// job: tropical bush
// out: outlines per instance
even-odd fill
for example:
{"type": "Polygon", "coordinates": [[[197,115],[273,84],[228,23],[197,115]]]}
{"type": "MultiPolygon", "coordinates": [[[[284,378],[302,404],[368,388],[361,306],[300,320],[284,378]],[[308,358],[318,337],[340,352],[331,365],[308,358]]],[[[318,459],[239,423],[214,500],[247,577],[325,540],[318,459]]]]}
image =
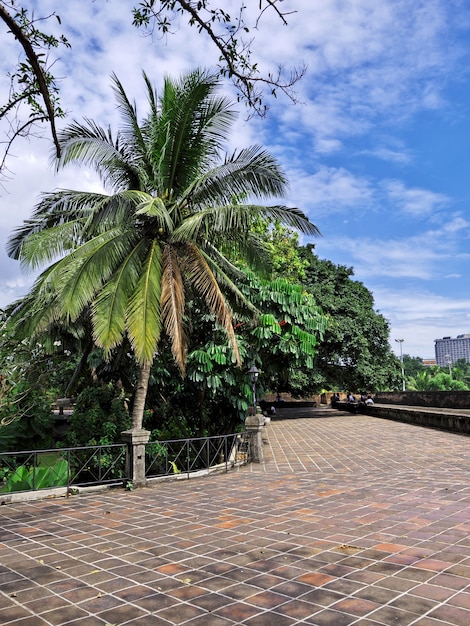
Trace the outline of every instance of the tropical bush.
{"type": "Polygon", "coordinates": [[[0,490],[0,493],[5,493],[29,490],[36,490],[55,487],[66,486],[69,478],[69,467],[66,460],[57,456],[56,454],[47,454],[37,456],[37,462],[35,466],[30,464],[20,465],[16,469],[6,470],[3,467],[3,476],[4,484],[0,490]]]}
{"type": "Polygon", "coordinates": [[[105,445],[118,443],[122,442],[121,433],[130,427],[130,417],[122,391],[110,384],[87,388],[79,394],[69,424],[69,429],[62,444],[67,447],[105,445]]]}

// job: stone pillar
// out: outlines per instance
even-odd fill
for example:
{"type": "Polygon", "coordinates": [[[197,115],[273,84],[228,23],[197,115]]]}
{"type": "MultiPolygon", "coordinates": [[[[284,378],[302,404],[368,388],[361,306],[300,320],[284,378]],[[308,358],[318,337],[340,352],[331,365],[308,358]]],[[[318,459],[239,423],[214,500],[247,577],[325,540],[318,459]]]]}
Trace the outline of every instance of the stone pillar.
{"type": "Polygon", "coordinates": [[[271,418],[269,416],[265,416],[264,421],[264,427],[262,430],[262,440],[263,444],[267,444],[269,443],[267,431],[267,427],[270,423],[271,422],[271,418]]]}
{"type": "Polygon", "coordinates": [[[124,443],[126,443],[128,447],[128,474],[135,487],[144,486],[146,482],[146,478],[145,474],[146,470],[145,465],[145,446],[149,439],[151,432],[146,430],[143,429],[139,430],[130,430],[122,432],[121,435],[124,443]]]}
{"type": "Polygon", "coordinates": [[[250,449],[250,461],[257,463],[264,462],[263,447],[262,434],[265,421],[265,417],[260,413],[253,415],[248,415],[245,421],[245,428],[248,433],[250,449]]]}

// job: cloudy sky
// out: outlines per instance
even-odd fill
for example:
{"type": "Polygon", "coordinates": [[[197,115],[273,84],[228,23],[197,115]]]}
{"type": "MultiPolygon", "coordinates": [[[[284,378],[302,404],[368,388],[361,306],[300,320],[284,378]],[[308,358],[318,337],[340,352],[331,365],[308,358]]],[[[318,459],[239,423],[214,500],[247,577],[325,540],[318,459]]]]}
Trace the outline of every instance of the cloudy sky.
{"type": "MultiPolygon", "coordinates": [[[[273,70],[280,62],[288,68],[305,64],[308,72],[297,86],[297,105],[282,96],[268,101],[271,107],[268,118],[245,120],[243,107],[229,144],[239,147],[261,142],[277,155],[290,179],[289,205],[302,207],[324,235],[315,242],[318,256],[354,268],[355,277],[373,292],[377,309],[391,322],[391,347],[399,354],[398,338],[403,339],[403,353],[424,358],[434,358],[434,339],[470,332],[470,4],[464,0],[283,0],[283,11],[297,10],[289,16],[289,26],[283,26],[273,13],[264,14],[253,46],[261,67],[273,70]]],[[[159,88],[163,75],[177,75],[196,66],[212,67],[218,58],[203,36],[181,24],[175,24],[175,33],[163,39],[140,32],[131,25],[132,0],[25,1],[23,5],[36,8],[37,18],[58,11],[72,50],[62,50],[53,69],[62,78],[62,104],[72,118],[88,117],[115,128],[118,120],[110,85],[110,74],[114,71],[144,113],[142,68],[159,88]]],[[[18,263],[8,259],[4,250],[8,235],[30,215],[40,193],[58,188],[100,189],[91,172],[68,169],[56,174],[51,167],[49,141],[34,138],[17,144],[9,164],[11,176],[0,191],[0,308],[26,292],[34,277],[23,273],[18,263]]],[[[8,92],[7,73],[20,50],[0,25],[0,103],[8,92]]],[[[224,0],[224,8],[239,5],[235,0],[224,0]]]]}

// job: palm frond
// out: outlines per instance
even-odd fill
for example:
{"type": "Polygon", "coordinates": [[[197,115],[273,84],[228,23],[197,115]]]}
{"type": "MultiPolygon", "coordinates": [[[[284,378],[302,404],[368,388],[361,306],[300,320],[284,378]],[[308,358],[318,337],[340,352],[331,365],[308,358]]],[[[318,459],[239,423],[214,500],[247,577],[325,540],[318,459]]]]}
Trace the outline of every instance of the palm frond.
{"type": "MultiPolygon", "coordinates": [[[[238,259],[244,268],[242,273],[245,278],[245,271],[247,266],[260,275],[269,276],[272,270],[273,261],[271,254],[271,248],[267,239],[254,230],[247,231],[249,232],[233,231],[227,236],[217,237],[214,233],[213,243],[220,247],[224,255],[228,255],[231,259],[238,259]]],[[[206,241],[202,248],[206,250],[211,244],[206,241]]]]}
{"type": "Polygon", "coordinates": [[[59,140],[62,147],[61,156],[55,162],[56,169],[59,169],[72,162],[79,162],[87,166],[94,166],[104,160],[108,161],[116,157],[116,140],[113,136],[110,128],[105,129],[89,118],[84,118],[83,123],[74,121],[59,132],[59,140]]]}
{"type": "Polygon", "coordinates": [[[227,158],[223,163],[206,171],[187,189],[186,194],[190,202],[197,206],[211,204],[229,204],[235,201],[245,202],[250,199],[283,198],[287,193],[287,179],[278,161],[265,150],[256,145],[239,151],[227,158]]]}
{"type": "Polygon", "coordinates": [[[272,222],[278,221],[287,227],[296,229],[305,235],[314,236],[321,236],[321,233],[318,227],[310,221],[309,217],[301,210],[295,207],[290,207],[275,205],[276,206],[251,207],[252,211],[254,209],[257,215],[272,222]]]}
{"type": "Polygon", "coordinates": [[[209,237],[218,237],[230,235],[237,236],[246,234],[257,218],[265,218],[271,221],[278,220],[288,227],[295,228],[305,234],[312,235],[319,235],[319,230],[302,211],[296,208],[277,205],[273,206],[232,204],[208,207],[187,217],[174,231],[172,235],[172,241],[183,241],[187,239],[194,241],[201,241],[209,237]]]}
{"type": "MultiPolygon", "coordinates": [[[[126,144],[131,150],[131,152],[138,153],[140,159],[146,154],[146,145],[143,137],[137,115],[137,109],[135,101],[131,103],[127,96],[122,84],[115,73],[112,73],[112,86],[118,105],[118,109],[120,113],[123,124],[120,134],[125,140],[126,144]]],[[[144,72],[144,79],[147,77],[144,72]]]]}
{"type": "Polygon", "coordinates": [[[59,169],[70,163],[77,163],[94,169],[98,174],[103,184],[114,190],[129,188],[139,188],[139,170],[134,161],[134,154],[123,141],[124,145],[120,147],[120,134],[114,139],[110,129],[104,129],[91,120],[85,119],[83,124],[74,122],[60,132],[61,155],[57,161],[55,168],[59,169]]]}
{"type": "Polygon", "coordinates": [[[21,247],[20,255],[22,268],[27,269],[36,270],[39,266],[57,259],[70,251],[80,243],[80,237],[81,225],[78,221],[62,223],[48,229],[43,229],[38,232],[30,234],[24,241],[21,247]]]}
{"type": "Polygon", "coordinates": [[[96,237],[85,243],[55,265],[54,271],[49,278],[55,288],[61,295],[62,314],[73,320],[77,318],[82,310],[90,305],[103,286],[111,277],[127,254],[130,246],[132,247],[135,234],[117,229],[96,237]]]}
{"type": "Polygon", "coordinates": [[[179,82],[166,79],[162,96],[158,124],[159,132],[156,136],[158,142],[155,147],[155,154],[158,154],[158,165],[156,169],[160,175],[161,192],[167,189],[179,194],[204,170],[217,154],[221,146],[226,142],[227,132],[234,118],[234,113],[227,99],[215,97],[214,92],[218,83],[218,76],[197,70],[185,76],[179,82]]]}
{"type": "Polygon", "coordinates": [[[37,338],[39,334],[47,330],[55,322],[60,319],[60,304],[57,292],[51,288],[49,277],[53,273],[55,265],[53,265],[48,268],[36,279],[32,288],[28,294],[10,306],[8,312],[8,320],[14,330],[16,338],[20,340],[26,338],[37,338]]]}
{"type": "Polygon", "coordinates": [[[151,244],[138,282],[129,302],[127,317],[127,331],[137,362],[142,365],[147,362],[152,362],[156,351],[161,332],[161,293],[162,271],[162,253],[158,243],[155,239],[151,244]]]}
{"type": "Polygon", "coordinates": [[[232,317],[230,309],[221,291],[217,281],[206,260],[199,249],[193,243],[187,243],[184,247],[185,262],[187,265],[187,278],[196,290],[204,299],[208,307],[209,311],[215,315],[217,321],[225,331],[229,340],[235,360],[238,366],[241,366],[241,359],[238,344],[234,330],[232,317]]]}
{"type": "Polygon", "coordinates": [[[92,306],[92,316],[93,336],[96,343],[105,350],[105,358],[109,358],[111,350],[121,343],[125,333],[127,311],[129,299],[138,282],[143,260],[148,249],[148,242],[144,240],[139,240],[134,248],[129,252],[112,277],[105,285],[94,300],[92,306]]]}
{"type": "Polygon", "coordinates": [[[210,247],[210,254],[206,254],[201,248],[200,251],[209,267],[222,291],[222,286],[224,294],[228,293],[236,302],[239,309],[256,317],[260,314],[256,306],[249,301],[246,295],[242,291],[235,281],[236,277],[240,280],[245,278],[245,273],[239,270],[229,263],[225,257],[213,247],[210,247]]]}
{"type": "Polygon", "coordinates": [[[163,254],[163,267],[161,301],[161,315],[163,324],[166,332],[171,342],[172,354],[183,376],[185,374],[187,353],[187,338],[182,323],[185,304],[184,288],[183,281],[178,262],[177,256],[171,246],[167,245],[164,249],[163,254]]]}
{"type": "Polygon", "coordinates": [[[94,211],[98,211],[102,205],[109,197],[100,193],[80,192],[69,190],[60,190],[49,194],[44,194],[40,202],[36,205],[31,219],[24,222],[22,226],[16,229],[10,237],[7,243],[7,252],[10,257],[21,260],[23,244],[30,236],[68,222],[73,222],[77,223],[81,220],[85,220],[94,211]]]}

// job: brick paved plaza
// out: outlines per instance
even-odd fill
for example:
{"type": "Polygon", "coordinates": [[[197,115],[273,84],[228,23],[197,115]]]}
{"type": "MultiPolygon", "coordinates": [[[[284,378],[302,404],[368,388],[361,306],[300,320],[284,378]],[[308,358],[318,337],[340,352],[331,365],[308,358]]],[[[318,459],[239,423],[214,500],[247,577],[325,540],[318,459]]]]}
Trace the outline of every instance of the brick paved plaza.
{"type": "Polygon", "coordinates": [[[7,626],[79,625],[192,626],[287,626],[301,624],[316,626],[470,626],[470,437],[368,417],[325,410],[284,411],[269,424],[264,463],[209,477],[160,483],[131,493],[120,490],[1,506],[0,511],[0,624],[7,626]]]}

